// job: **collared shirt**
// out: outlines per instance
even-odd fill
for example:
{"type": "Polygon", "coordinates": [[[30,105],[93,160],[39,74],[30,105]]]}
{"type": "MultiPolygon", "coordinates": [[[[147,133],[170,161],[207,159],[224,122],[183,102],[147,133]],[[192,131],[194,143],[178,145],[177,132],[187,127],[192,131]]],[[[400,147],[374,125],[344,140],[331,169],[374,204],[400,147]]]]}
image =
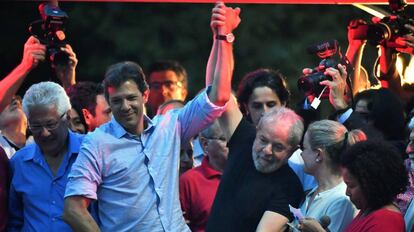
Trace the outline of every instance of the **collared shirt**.
{"type": "Polygon", "coordinates": [[[212,168],[209,163],[209,156],[204,156],[201,165],[186,172],[180,176],[180,182],[179,186],[180,192],[180,200],[182,208],[184,212],[184,216],[188,222],[191,231],[196,232],[206,231],[205,229],[214,199],[221,179],[222,173],[212,168]]]}
{"type": "Polygon", "coordinates": [[[54,231],[63,232],[72,230],[62,219],[64,204],[64,195],[68,174],[73,163],[76,159],[83,136],[75,133],[69,132],[68,145],[68,150],[64,157],[56,175],[53,175],[38,145],[34,143],[26,146],[18,151],[10,160],[12,178],[11,182],[9,198],[9,218],[8,231],[54,231]]]}
{"type": "Polygon", "coordinates": [[[2,147],[6,153],[9,159],[15,154],[17,150],[19,150],[17,146],[15,145],[3,135],[2,134],[0,130],[0,147],[2,147]]]}
{"type": "Polygon", "coordinates": [[[205,91],[181,109],[170,111],[164,115],[155,117],[153,121],[145,117],[148,126],[139,137],[127,133],[114,117],[110,121],[86,136],[77,160],[72,169],[69,182],[66,189],[65,197],[74,196],[82,196],[92,199],[97,199],[98,207],[99,227],[103,231],[189,231],[183,218],[178,195],[178,177],[180,146],[206,127],[225,110],[225,106],[221,107],[215,106],[209,101],[205,91]]]}
{"type": "Polygon", "coordinates": [[[414,229],[414,200],[412,199],[410,204],[409,204],[404,216],[405,225],[406,229],[406,232],[412,232],[414,229]]]}
{"type": "Polygon", "coordinates": [[[310,206],[309,205],[310,200],[317,189],[317,186],[309,192],[306,197],[305,200],[301,206],[301,211],[305,217],[309,217],[318,220],[324,216],[328,216],[330,218],[331,222],[328,227],[329,231],[335,231],[340,232],[344,230],[352,220],[354,216],[355,210],[350,200],[346,195],[346,191],[347,185],[343,182],[334,187],[330,189],[323,192],[318,193],[314,198],[310,206]]]}

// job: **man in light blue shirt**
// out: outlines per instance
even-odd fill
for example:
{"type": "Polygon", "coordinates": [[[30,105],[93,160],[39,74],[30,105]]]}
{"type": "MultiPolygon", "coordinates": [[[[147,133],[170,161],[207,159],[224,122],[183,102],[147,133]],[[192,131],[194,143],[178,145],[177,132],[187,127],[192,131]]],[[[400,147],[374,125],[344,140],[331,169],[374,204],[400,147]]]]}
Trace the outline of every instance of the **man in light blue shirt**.
{"type": "MultiPolygon", "coordinates": [[[[140,66],[132,62],[121,62],[109,67],[105,75],[104,85],[105,95],[113,113],[113,119],[86,136],[80,150],[79,156],[71,171],[65,194],[65,208],[64,219],[77,231],[190,231],[183,219],[178,196],[178,177],[180,146],[185,143],[221,115],[230,96],[230,86],[231,78],[221,74],[232,68],[225,65],[218,67],[217,77],[211,87],[186,104],[184,108],[169,112],[165,115],[157,116],[152,120],[144,115],[144,105],[147,101],[149,92],[143,72],[140,66]],[[92,200],[97,200],[98,216],[98,221],[93,220],[87,209],[92,200]]],[[[228,48],[220,50],[224,53],[228,52],[232,44],[222,40],[219,45],[228,48]]]]}
{"type": "Polygon", "coordinates": [[[72,230],[62,219],[64,200],[64,193],[68,174],[73,163],[76,159],[83,136],[70,132],[68,128],[67,112],[71,107],[69,99],[61,86],[52,82],[41,82],[30,87],[23,98],[23,109],[28,119],[29,127],[33,134],[35,143],[30,144],[19,150],[10,161],[12,175],[9,198],[9,216],[8,231],[54,231],[63,232],[72,230]]]}

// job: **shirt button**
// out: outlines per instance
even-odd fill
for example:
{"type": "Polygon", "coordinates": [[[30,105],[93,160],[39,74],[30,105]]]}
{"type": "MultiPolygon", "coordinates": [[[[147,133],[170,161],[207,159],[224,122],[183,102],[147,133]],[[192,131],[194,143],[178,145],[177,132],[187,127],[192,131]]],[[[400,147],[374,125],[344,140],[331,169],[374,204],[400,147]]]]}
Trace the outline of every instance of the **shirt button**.
{"type": "Polygon", "coordinates": [[[56,218],[52,218],[52,221],[56,221],[56,218]]]}
{"type": "Polygon", "coordinates": [[[52,184],[55,185],[56,183],[56,181],[53,181],[52,184]]]}
{"type": "Polygon", "coordinates": [[[55,204],[57,202],[53,201],[52,200],[52,204],[55,204]]]}

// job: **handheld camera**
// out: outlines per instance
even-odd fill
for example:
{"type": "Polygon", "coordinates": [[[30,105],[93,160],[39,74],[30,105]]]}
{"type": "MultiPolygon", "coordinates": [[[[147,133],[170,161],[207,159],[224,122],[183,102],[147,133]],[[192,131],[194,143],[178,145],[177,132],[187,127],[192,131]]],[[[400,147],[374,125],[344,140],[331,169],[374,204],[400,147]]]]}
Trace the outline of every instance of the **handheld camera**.
{"type": "Polygon", "coordinates": [[[45,3],[41,3],[38,8],[41,18],[40,20],[37,20],[31,23],[29,27],[29,32],[33,35],[40,40],[41,43],[46,45],[47,49],[47,54],[51,63],[54,65],[66,65],[69,61],[69,57],[67,53],[61,51],[60,47],[64,47],[67,45],[65,32],[66,22],[68,18],[67,14],[57,6],[51,4],[45,3]]]}
{"type": "Polygon", "coordinates": [[[406,24],[413,24],[414,20],[410,18],[404,14],[404,9],[407,5],[406,0],[389,0],[389,6],[392,13],[388,16],[381,19],[378,23],[368,24],[360,24],[355,26],[356,32],[353,39],[362,40],[367,40],[370,44],[375,46],[381,44],[385,44],[389,47],[396,47],[395,40],[399,37],[406,35],[411,32],[403,26],[406,24]]]}

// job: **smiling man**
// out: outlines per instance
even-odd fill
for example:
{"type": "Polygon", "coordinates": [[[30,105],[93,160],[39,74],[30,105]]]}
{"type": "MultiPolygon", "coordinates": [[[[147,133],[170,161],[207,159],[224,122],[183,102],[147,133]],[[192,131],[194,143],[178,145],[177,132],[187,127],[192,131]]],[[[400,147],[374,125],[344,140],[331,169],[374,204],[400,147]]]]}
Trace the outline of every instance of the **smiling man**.
{"type": "Polygon", "coordinates": [[[23,110],[28,119],[29,127],[32,132],[35,143],[30,144],[16,152],[10,161],[11,173],[11,182],[9,198],[9,216],[8,231],[71,231],[70,227],[62,220],[64,201],[63,197],[69,171],[77,156],[83,136],[70,132],[68,128],[67,112],[71,107],[69,99],[61,86],[52,82],[41,82],[30,87],[23,98],[23,110]]]}
{"type": "Polygon", "coordinates": [[[297,176],[288,164],[288,160],[297,148],[302,136],[304,128],[302,119],[290,109],[283,107],[274,107],[263,115],[256,128],[246,120],[242,120],[228,143],[229,151],[227,165],[221,180],[207,225],[207,231],[217,232],[224,231],[284,231],[287,222],[293,219],[289,209],[289,204],[297,208],[302,198],[302,186],[297,176]]]}
{"type": "MultiPolygon", "coordinates": [[[[170,114],[157,116],[152,120],[144,115],[144,105],[148,99],[149,92],[143,71],[138,64],[129,61],[117,63],[109,67],[105,75],[104,86],[105,95],[113,114],[111,121],[97,128],[86,136],[77,160],[71,171],[65,195],[65,209],[64,220],[68,222],[75,231],[190,231],[184,222],[178,196],[178,172],[181,144],[184,144],[206,127],[225,110],[225,105],[230,96],[230,88],[231,78],[222,78],[222,72],[227,72],[230,67],[224,65],[218,69],[217,78],[212,85],[180,109],[170,114]],[[93,200],[97,200],[98,209],[97,216],[99,220],[95,221],[86,209],[93,200]]],[[[231,46],[229,43],[221,46],[231,46]]]]}

